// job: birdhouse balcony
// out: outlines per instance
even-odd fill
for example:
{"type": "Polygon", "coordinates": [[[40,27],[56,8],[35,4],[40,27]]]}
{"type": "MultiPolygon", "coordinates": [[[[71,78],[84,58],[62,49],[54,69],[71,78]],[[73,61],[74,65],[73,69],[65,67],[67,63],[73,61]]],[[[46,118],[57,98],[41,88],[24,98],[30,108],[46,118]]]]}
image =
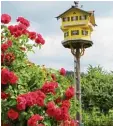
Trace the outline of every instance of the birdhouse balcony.
{"type": "Polygon", "coordinates": [[[89,36],[82,36],[84,37],[80,36],[75,36],[77,37],[65,37],[63,41],[72,40],[76,40],[80,39],[85,40],[91,40],[91,37],[89,36]]]}
{"type": "Polygon", "coordinates": [[[67,22],[63,22],[61,28],[67,28],[65,27],[75,26],[88,25],[88,20],[83,20],[85,21],[79,21],[67,22]]]}

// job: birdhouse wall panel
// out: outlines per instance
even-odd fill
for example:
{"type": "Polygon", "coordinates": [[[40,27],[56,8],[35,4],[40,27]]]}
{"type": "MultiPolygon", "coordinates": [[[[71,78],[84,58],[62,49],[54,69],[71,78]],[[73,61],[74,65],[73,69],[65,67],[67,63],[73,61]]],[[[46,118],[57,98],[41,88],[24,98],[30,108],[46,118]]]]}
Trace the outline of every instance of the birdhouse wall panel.
{"type": "Polygon", "coordinates": [[[84,28],[77,26],[79,27],[71,27],[67,30],[65,30],[64,34],[64,41],[65,40],[70,40],[77,39],[90,40],[91,39],[90,35],[91,37],[91,30],[87,27],[88,28],[84,28]],[[69,34],[67,35],[65,35],[65,34],[69,34]],[[67,33],[67,32],[68,32],[69,33],[67,33]]]}
{"type": "Polygon", "coordinates": [[[69,26],[74,25],[78,25],[82,24],[80,25],[84,24],[84,25],[88,24],[89,19],[88,16],[90,16],[86,13],[76,9],[75,10],[71,10],[65,14],[61,17],[62,19],[62,27],[65,26],[71,25],[69,26]]]}

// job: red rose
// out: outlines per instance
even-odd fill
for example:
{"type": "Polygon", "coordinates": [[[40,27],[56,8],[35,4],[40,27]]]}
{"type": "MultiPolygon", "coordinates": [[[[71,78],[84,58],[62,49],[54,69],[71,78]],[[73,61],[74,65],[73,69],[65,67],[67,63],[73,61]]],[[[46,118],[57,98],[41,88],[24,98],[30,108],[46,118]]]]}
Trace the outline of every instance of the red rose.
{"type": "Polygon", "coordinates": [[[8,29],[10,32],[12,36],[14,31],[14,26],[10,25],[9,27],[8,25],[8,29]]]}
{"type": "Polygon", "coordinates": [[[44,45],[45,43],[45,41],[40,34],[37,34],[37,39],[36,37],[35,41],[37,44],[41,44],[44,45]]]}
{"type": "Polygon", "coordinates": [[[55,105],[56,104],[52,101],[50,102],[48,102],[46,107],[49,108],[53,108],[55,105]]]}
{"type": "Polygon", "coordinates": [[[53,101],[49,102],[48,101],[47,107],[46,105],[47,109],[46,112],[49,116],[53,117],[55,115],[55,111],[56,109],[55,105],[53,101]]]}
{"type": "Polygon", "coordinates": [[[71,99],[75,94],[74,88],[72,87],[70,87],[66,90],[65,95],[67,99],[71,99]]]}
{"type": "Polygon", "coordinates": [[[29,31],[25,29],[23,31],[22,29],[22,34],[29,35],[29,31]]]}
{"type": "Polygon", "coordinates": [[[28,93],[28,95],[27,93],[25,97],[26,99],[26,103],[27,101],[26,105],[29,106],[29,107],[34,105],[33,97],[32,97],[30,93],[28,93]]]}
{"type": "Polygon", "coordinates": [[[11,26],[13,25],[9,26],[8,25],[9,32],[10,30],[11,35],[14,35],[14,37],[18,37],[22,35],[24,30],[25,30],[23,26],[19,24],[20,25],[11,26]]]}
{"type": "Polygon", "coordinates": [[[14,33],[18,31],[18,30],[21,31],[18,26],[19,25],[15,25],[14,27],[13,25],[13,31],[14,33]]]}
{"type": "Polygon", "coordinates": [[[13,120],[17,119],[19,115],[18,112],[14,111],[16,110],[10,109],[7,114],[9,118],[13,120]]]}
{"type": "Polygon", "coordinates": [[[66,75],[66,70],[63,68],[60,69],[60,74],[64,76],[66,75]]]}
{"type": "Polygon", "coordinates": [[[62,115],[61,117],[62,113],[60,108],[56,108],[54,117],[56,117],[54,118],[58,121],[62,120],[62,115]]]}
{"type": "Polygon", "coordinates": [[[48,108],[46,111],[46,112],[50,117],[54,117],[56,108],[54,107],[52,108],[48,108]]]}
{"type": "Polygon", "coordinates": [[[17,106],[18,110],[23,110],[27,107],[25,106],[29,106],[29,107],[37,104],[39,106],[44,106],[44,100],[46,96],[44,93],[39,90],[38,91],[30,92],[26,94],[20,95],[18,96],[17,101],[17,106]]]}
{"type": "Polygon", "coordinates": [[[1,17],[1,22],[5,24],[8,24],[11,20],[11,16],[10,16],[7,14],[2,14],[1,17]]]}
{"type": "Polygon", "coordinates": [[[58,83],[56,82],[45,82],[47,83],[43,83],[45,84],[43,85],[41,90],[46,94],[47,93],[53,93],[54,94],[55,93],[55,89],[58,87],[58,83]]]}
{"type": "Polygon", "coordinates": [[[26,106],[26,99],[24,97],[20,96],[18,96],[17,99],[17,109],[20,110],[25,110],[26,106]]]}
{"type": "Polygon", "coordinates": [[[13,33],[14,37],[18,37],[22,35],[22,31],[18,30],[17,31],[13,33]]]}
{"type": "Polygon", "coordinates": [[[14,73],[9,71],[8,69],[4,68],[3,70],[2,68],[1,75],[1,83],[3,84],[7,84],[8,82],[12,84],[18,83],[17,82],[18,78],[14,73]]]}
{"type": "Polygon", "coordinates": [[[7,43],[3,43],[1,46],[2,53],[3,52],[5,52],[8,48],[12,46],[12,41],[8,40],[7,43]]]}
{"type": "Polygon", "coordinates": [[[79,126],[78,121],[74,120],[71,120],[70,123],[71,126],[79,126]]]}
{"type": "Polygon", "coordinates": [[[8,47],[11,47],[12,45],[12,41],[10,40],[7,41],[8,47]]]}
{"type": "Polygon", "coordinates": [[[18,80],[18,77],[12,72],[10,72],[9,77],[9,82],[12,84],[16,84],[18,80]]]}
{"type": "Polygon", "coordinates": [[[38,99],[37,97],[37,105],[42,107],[43,105],[44,107],[44,98],[43,100],[40,96],[38,99]]]}
{"type": "Polygon", "coordinates": [[[62,117],[63,119],[61,120],[66,120],[70,119],[70,117],[68,113],[62,113],[62,117]]]}
{"type": "Polygon", "coordinates": [[[18,30],[22,31],[26,29],[27,27],[23,24],[20,23],[18,26],[18,30]]]}
{"type": "Polygon", "coordinates": [[[69,100],[65,100],[63,101],[62,102],[62,107],[65,107],[70,108],[70,101],[69,100]]]}
{"type": "Polygon", "coordinates": [[[43,99],[47,97],[46,96],[42,91],[38,90],[36,91],[35,92],[37,96],[37,98],[40,97],[43,99]]]}
{"type": "Polygon", "coordinates": [[[36,38],[35,41],[37,44],[40,44],[40,39],[38,38],[36,38]]]}
{"type": "Polygon", "coordinates": [[[5,52],[8,48],[8,44],[7,43],[3,43],[1,46],[2,53],[3,52],[5,52]]]}
{"type": "Polygon", "coordinates": [[[55,103],[60,103],[61,102],[61,98],[59,96],[55,101],[55,103]]]}
{"type": "Polygon", "coordinates": [[[36,32],[29,32],[29,37],[32,41],[33,40],[36,38],[36,32]]]}
{"type": "Polygon", "coordinates": [[[62,107],[61,108],[62,113],[68,113],[68,108],[64,106],[62,107]]]}
{"type": "Polygon", "coordinates": [[[29,126],[37,126],[37,121],[39,121],[43,120],[43,117],[37,114],[34,115],[29,119],[27,123],[28,125],[29,126]]]}
{"type": "Polygon", "coordinates": [[[9,73],[8,69],[4,68],[3,70],[2,68],[1,75],[1,83],[3,84],[7,84],[9,80],[9,73]]]}
{"type": "Polygon", "coordinates": [[[25,104],[17,104],[17,106],[16,106],[18,110],[21,110],[19,111],[24,110],[26,109],[26,108],[25,104]]]}
{"type": "Polygon", "coordinates": [[[9,94],[4,93],[6,92],[1,92],[1,97],[3,100],[8,98],[9,94]]]}
{"type": "Polygon", "coordinates": [[[17,22],[19,22],[27,27],[31,26],[30,25],[29,21],[26,19],[22,17],[18,17],[17,22]]]}
{"type": "Polygon", "coordinates": [[[38,95],[34,92],[30,92],[29,94],[31,98],[32,102],[32,105],[37,104],[37,100],[39,96],[36,96],[38,95]]]}
{"type": "Polygon", "coordinates": [[[6,64],[9,65],[14,61],[15,57],[13,53],[7,53],[4,58],[6,64]]]}

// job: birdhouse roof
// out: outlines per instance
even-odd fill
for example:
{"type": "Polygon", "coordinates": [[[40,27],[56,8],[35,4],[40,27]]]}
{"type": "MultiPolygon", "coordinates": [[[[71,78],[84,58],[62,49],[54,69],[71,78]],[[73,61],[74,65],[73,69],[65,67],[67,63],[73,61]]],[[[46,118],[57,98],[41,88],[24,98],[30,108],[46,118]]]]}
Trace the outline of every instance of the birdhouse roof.
{"type": "Polygon", "coordinates": [[[57,20],[63,16],[63,15],[72,10],[78,10],[85,13],[89,14],[91,17],[91,22],[93,26],[97,26],[95,22],[94,11],[85,11],[80,8],[76,7],[77,6],[73,6],[67,10],[63,13],[56,17],[57,19],[57,20]]]}
{"type": "Polygon", "coordinates": [[[67,10],[63,13],[56,17],[58,19],[71,10],[79,10],[86,13],[90,15],[94,12],[92,11],[85,11],[77,7],[73,6],[67,10]]]}

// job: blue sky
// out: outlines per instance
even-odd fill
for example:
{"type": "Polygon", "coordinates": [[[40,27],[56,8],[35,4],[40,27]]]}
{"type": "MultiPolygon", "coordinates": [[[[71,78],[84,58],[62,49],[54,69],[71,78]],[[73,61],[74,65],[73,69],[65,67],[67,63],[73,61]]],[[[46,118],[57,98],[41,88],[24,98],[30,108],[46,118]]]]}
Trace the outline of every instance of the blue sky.
{"type": "MultiPolygon", "coordinates": [[[[12,17],[12,22],[15,23],[15,21],[18,16],[22,16],[28,19],[31,23],[31,29],[36,31],[40,33],[45,37],[46,43],[42,48],[41,50],[35,49],[36,54],[30,53],[28,54],[29,60],[37,64],[41,65],[45,64],[47,68],[48,67],[51,67],[56,69],[60,69],[62,67],[66,68],[68,70],[73,70],[73,57],[69,49],[65,49],[62,45],[61,42],[63,39],[63,34],[61,30],[60,29],[60,20],[58,20],[58,21],[54,18],[63,12],[68,9],[73,5],[73,1],[41,1],[43,2],[38,1],[32,2],[28,1],[2,1],[1,4],[1,12],[10,14],[12,17]]],[[[113,2],[97,2],[99,1],[93,2],[85,1],[81,1],[80,4],[83,5],[83,9],[86,10],[95,10],[95,14],[97,26],[92,34],[92,39],[94,43],[94,45],[90,48],[85,51],[85,55],[81,58],[81,71],[86,71],[87,68],[89,64],[93,65],[94,66],[100,65],[101,66],[108,71],[113,70],[113,36],[113,2]]]]}

